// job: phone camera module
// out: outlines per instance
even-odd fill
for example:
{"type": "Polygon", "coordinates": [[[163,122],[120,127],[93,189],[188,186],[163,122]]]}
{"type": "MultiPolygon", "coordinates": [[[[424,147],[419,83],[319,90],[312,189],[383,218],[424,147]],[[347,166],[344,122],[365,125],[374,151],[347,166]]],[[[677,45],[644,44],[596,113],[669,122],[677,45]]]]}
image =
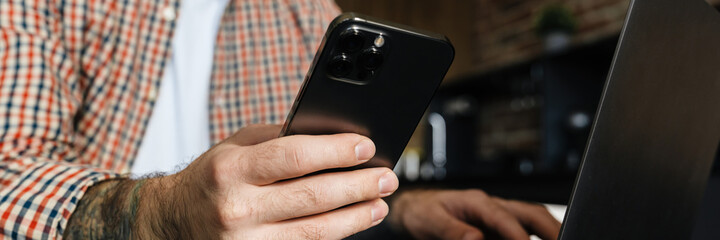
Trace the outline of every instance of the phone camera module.
{"type": "Polygon", "coordinates": [[[365,69],[370,70],[374,70],[378,68],[382,65],[384,58],[383,53],[379,50],[374,48],[370,48],[362,53],[359,57],[359,62],[361,66],[365,69]]]}
{"type": "Polygon", "coordinates": [[[369,80],[373,77],[375,73],[373,71],[369,70],[360,70],[357,75],[359,80],[365,81],[369,80]]]}
{"type": "Polygon", "coordinates": [[[333,58],[330,62],[328,66],[328,73],[332,76],[338,78],[342,78],[347,76],[352,72],[353,68],[353,64],[345,54],[341,54],[333,58]]]}
{"type": "Polygon", "coordinates": [[[357,30],[351,29],[341,35],[339,41],[340,47],[344,50],[348,52],[353,52],[357,51],[363,47],[365,42],[365,40],[362,34],[362,33],[357,30]]]}

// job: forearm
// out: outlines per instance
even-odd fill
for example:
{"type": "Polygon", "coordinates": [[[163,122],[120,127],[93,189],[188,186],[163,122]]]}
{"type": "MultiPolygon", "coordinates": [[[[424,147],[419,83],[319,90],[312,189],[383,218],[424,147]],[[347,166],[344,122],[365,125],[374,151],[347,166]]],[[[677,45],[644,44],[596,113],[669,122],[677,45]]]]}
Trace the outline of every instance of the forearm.
{"type": "Polygon", "coordinates": [[[144,179],[140,180],[121,179],[105,181],[97,184],[88,189],[70,218],[63,238],[72,239],[149,239],[162,236],[154,229],[162,229],[158,205],[147,192],[158,190],[153,186],[157,184],[158,179],[144,179]]]}

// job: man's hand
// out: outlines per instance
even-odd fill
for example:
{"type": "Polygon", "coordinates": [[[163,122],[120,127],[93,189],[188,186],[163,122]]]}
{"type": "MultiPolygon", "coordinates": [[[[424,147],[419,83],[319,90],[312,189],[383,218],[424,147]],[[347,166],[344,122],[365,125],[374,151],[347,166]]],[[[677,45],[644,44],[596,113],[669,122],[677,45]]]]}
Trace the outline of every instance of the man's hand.
{"type": "MultiPolygon", "coordinates": [[[[161,178],[148,179],[138,191],[139,201],[135,218],[132,224],[132,236],[151,239],[176,239],[180,238],[201,239],[340,239],[378,224],[384,219],[388,212],[388,205],[380,198],[391,194],[398,188],[398,181],[392,170],[385,168],[375,168],[350,171],[307,175],[321,170],[354,166],[365,162],[374,156],[375,146],[368,138],[355,134],[343,134],[319,136],[292,136],[274,139],[279,132],[279,126],[252,126],[243,129],[208,151],[179,173],[161,178]]],[[[83,206],[82,202],[94,202],[83,197],[78,210],[94,208],[83,206]]],[[[73,218],[78,219],[83,212],[75,211],[73,218]]],[[[79,220],[81,224],[91,222],[96,220],[79,220]]]]}
{"type": "Polygon", "coordinates": [[[460,239],[464,240],[481,239],[521,239],[528,240],[530,234],[535,234],[544,239],[557,239],[561,224],[541,205],[492,197],[479,190],[456,191],[452,190],[425,190],[401,193],[393,203],[392,211],[388,219],[393,227],[418,239],[460,239]]]}

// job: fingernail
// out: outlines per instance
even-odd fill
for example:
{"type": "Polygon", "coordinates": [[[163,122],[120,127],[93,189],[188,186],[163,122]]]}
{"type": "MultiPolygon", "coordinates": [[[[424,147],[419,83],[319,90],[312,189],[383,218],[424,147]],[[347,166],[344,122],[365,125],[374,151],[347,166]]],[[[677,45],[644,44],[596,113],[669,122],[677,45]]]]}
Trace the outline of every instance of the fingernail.
{"type": "Polygon", "coordinates": [[[380,196],[383,197],[387,196],[393,193],[398,188],[399,184],[398,180],[394,173],[391,172],[387,172],[381,176],[379,180],[379,186],[380,196]]]}
{"type": "Polygon", "coordinates": [[[375,152],[375,147],[372,141],[366,139],[357,144],[355,148],[355,151],[357,159],[361,161],[366,161],[373,157],[373,156],[375,152]]]}
{"type": "Polygon", "coordinates": [[[388,213],[388,207],[384,202],[380,201],[375,204],[374,205],[371,210],[371,216],[373,225],[375,225],[385,218],[388,213]]]}

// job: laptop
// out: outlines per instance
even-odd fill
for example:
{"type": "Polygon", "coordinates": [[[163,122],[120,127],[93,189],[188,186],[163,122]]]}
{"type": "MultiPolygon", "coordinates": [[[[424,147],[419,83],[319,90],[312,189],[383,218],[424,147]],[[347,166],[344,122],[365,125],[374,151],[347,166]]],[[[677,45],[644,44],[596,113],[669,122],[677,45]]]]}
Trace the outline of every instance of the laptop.
{"type": "Polygon", "coordinates": [[[631,3],[582,164],[578,173],[559,239],[563,240],[626,239],[690,239],[693,227],[720,138],[720,13],[703,0],[635,0],[631,3]]]}

